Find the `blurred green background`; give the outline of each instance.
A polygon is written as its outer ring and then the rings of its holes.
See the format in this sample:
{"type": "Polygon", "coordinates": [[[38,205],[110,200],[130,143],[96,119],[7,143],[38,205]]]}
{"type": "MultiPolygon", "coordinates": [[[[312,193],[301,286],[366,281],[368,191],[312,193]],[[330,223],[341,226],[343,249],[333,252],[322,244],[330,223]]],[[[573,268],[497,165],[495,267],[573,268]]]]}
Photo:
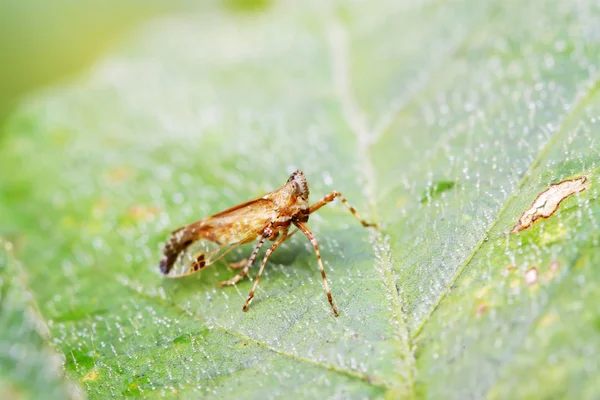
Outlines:
{"type": "Polygon", "coordinates": [[[0,116],[6,115],[22,96],[36,89],[63,79],[82,70],[140,23],[149,19],[174,13],[198,13],[205,9],[220,8],[233,13],[246,13],[259,12],[270,4],[268,0],[225,0],[220,2],[204,0],[196,2],[181,0],[168,1],[154,0],[142,1],[138,0],[123,2],[114,0],[82,2],[63,0],[48,2],[38,1],[26,2],[15,0],[7,0],[0,3],[0,52],[2,59],[0,66],[0,116]]]}

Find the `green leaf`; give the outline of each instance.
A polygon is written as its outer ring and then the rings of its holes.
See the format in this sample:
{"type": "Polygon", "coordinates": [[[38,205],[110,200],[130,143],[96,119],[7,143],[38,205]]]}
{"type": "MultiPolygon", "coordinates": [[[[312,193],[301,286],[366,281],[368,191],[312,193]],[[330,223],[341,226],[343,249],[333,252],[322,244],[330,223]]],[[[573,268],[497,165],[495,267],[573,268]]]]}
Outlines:
{"type": "MultiPolygon", "coordinates": [[[[597,266],[600,261],[599,149],[598,6],[590,1],[571,3],[536,0],[517,5],[509,2],[387,2],[338,5],[278,3],[262,13],[243,15],[215,12],[159,19],[141,29],[84,75],[29,98],[7,121],[0,156],[0,233],[13,244],[37,308],[48,327],[52,345],[64,354],[64,369],[93,399],[127,396],[214,398],[292,397],[317,398],[597,398],[600,393],[596,356],[600,351],[597,266]],[[318,239],[340,318],[334,318],[327,302],[312,247],[299,233],[272,255],[248,313],[240,311],[252,284],[247,278],[234,287],[219,289],[217,283],[238,273],[223,262],[186,279],[166,280],[157,272],[161,246],[171,230],[279,187],[296,167],[305,171],[314,201],[336,189],[364,216],[381,224],[381,233],[365,230],[340,204],[324,207],[308,223],[318,239]],[[550,184],[586,176],[588,189],[563,200],[556,213],[517,234],[509,234],[519,217],[550,184]]],[[[248,256],[251,245],[235,256],[248,256]]]]}
{"type": "Polygon", "coordinates": [[[0,397],[7,399],[66,398],[74,398],[80,395],[72,383],[64,379],[61,366],[62,361],[47,342],[49,333],[46,325],[40,315],[20,264],[12,257],[10,244],[0,241],[0,320],[2,329],[0,331],[0,397]]]}

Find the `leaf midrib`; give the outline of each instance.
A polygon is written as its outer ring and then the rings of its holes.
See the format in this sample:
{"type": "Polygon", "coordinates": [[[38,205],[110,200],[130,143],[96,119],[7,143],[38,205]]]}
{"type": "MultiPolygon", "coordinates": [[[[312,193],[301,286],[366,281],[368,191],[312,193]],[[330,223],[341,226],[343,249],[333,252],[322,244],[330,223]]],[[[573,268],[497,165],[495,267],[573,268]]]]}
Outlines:
{"type": "MultiPolygon", "coordinates": [[[[377,207],[375,192],[377,194],[375,171],[370,152],[370,144],[375,134],[367,122],[365,115],[353,93],[350,77],[350,69],[348,51],[347,35],[342,25],[337,21],[331,21],[329,27],[330,55],[332,67],[332,77],[340,104],[344,121],[357,142],[358,158],[362,167],[361,169],[366,186],[367,201],[369,205],[371,217],[377,222],[381,221],[377,207]]],[[[403,363],[399,363],[400,368],[404,367],[404,371],[398,371],[398,376],[405,379],[407,383],[398,382],[405,394],[412,398],[416,398],[415,385],[415,378],[416,364],[412,347],[405,314],[402,308],[402,302],[396,287],[397,279],[393,270],[394,261],[387,247],[386,238],[381,232],[374,237],[373,250],[383,270],[383,285],[388,293],[393,311],[393,318],[396,322],[396,329],[400,347],[399,351],[403,358],[403,363]]]]}
{"type": "MultiPolygon", "coordinates": [[[[443,71],[443,65],[466,46],[473,33],[481,29],[491,19],[499,13],[499,7],[490,6],[490,11],[483,17],[481,22],[474,24],[457,40],[449,47],[447,52],[433,61],[428,67],[425,74],[430,79],[420,80],[416,88],[412,88],[400,101],[395,101],[385,112],[381,113],[372,127],[367,126],[367,119],[352,91],[352,86],[349,78],[350,68],[348,61],[348,52],[343,29],[339,21],[330,21],[329,31],[331,47],[332,81],[335,82],[344,120],[357,141],[358,157],[362,166],[363,178],[366,183],[367,201],[369,205],[371,214],[375,221],[381,223],[381,217],[377,209],[375,169],[371,155],[371,149],[391,128],[398,115],[407,110],[417,97],[429,87],[435,76],[443,71]],[[341,68],[336,68],[336,64],[342,64],[341,68]],[[337,46],[346,46],[342,48],[335,48],[337,41],[337,46]],[[342,34],[342,39],[335,37],[342,34]]],[[[381,259],[386,259],[383,285],[392,299],[398,335],[401,340],[401,350],[407,370],[398,372],[399,377],[408,375],[408,387],[405,388],[412,398],[416,398],[416,379],[417,373],[414,341],[416,334],[412,336],[408,326],[407,316],[403,308],[403,302],[397,289],[397,278],[393,268],[395,262],[389,252],[382,257],[380,253],[386,246],[385,240],[390,238],[379,233],[375,239],[374,251],[381,259]]]]}

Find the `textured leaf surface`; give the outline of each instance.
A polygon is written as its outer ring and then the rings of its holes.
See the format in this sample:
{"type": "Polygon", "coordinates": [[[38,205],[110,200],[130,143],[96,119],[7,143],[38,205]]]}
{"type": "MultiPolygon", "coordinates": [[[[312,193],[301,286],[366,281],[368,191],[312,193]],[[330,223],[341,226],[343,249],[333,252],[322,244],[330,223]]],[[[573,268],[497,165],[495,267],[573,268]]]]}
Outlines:
{"type": "Polygon", "coordinates": [[[60,357],[52,351],[45,342],[49,333],[46,325],[40,315],[36,305],[32,300],[32,295],[21,266],[12,256],[10,244],[0,241],[0,324],[1,328],[0,333],[0,397],[4,399],[35,398],[70,398],[80,395],[74,385],[63,379],[63,375],[60,357]]]}
{"type": "Polygon", "coordinates": [[[409,2],[355,3],[338,8],[279,4],[254,17],[209,12],[201,16],[175,16],[149,24],[80,78],[31,98],[9,119],[0,152],[1,234],[13,244],[35,302],[49,329],[48,341],[62,354],[68,375],[78,381],[92,399],[126,395],[245,398],[288,396],[354,398],[536,398],[553,397],[594,398],[599,396],[598,281],[600,207],[598,200],[600,98],[596,62],[600,53],[599,10],[593,2],[561,3],[537,0],[530,2],[409,2]],[[305,170],[314,200],[334,189],[342,192],[363,215],[382,224],[381,235],[365,230],[340,205],[325,208],[308,223],[319,239],[340,318],[331,316],[314,256],[305,239],[297,235],[273,255],[248,314],[240,311],[251,284],[247,279],[232,288],[218,289],[216,283],[237,273],[222,264],[187,279],[165,281],[157,272],[160,245],[170,230],[278,187],[296,167],[305,170]],[[590,188],[564,200],[554,215],[513,236],[508,234],[520,216],[550,184],[586,175],[590,188]]]}

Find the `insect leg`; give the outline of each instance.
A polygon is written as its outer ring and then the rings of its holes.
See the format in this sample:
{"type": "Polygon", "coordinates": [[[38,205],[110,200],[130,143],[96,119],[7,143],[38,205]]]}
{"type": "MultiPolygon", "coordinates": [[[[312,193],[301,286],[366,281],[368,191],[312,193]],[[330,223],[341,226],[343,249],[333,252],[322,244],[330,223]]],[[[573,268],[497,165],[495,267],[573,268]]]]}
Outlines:
{"type": "Polygon", "coordinates": [[[338,196],[342,202],[349,210],[361,223],[365,227],[374,227],[378,229],[377,224],[369,223],[362,218],[361,217],[354,207],[351,206],[341,193],[334,191],[327,195],[317,202],[311,206],[309,210],[309,214],[311,214],[319,209],[325,205],[333,201],[338,196]]]}
{"type": "Polygon", "coordinates": [[[328,300],[330,304],[334,314],[336,317],[339,315],[337,310],[334,304],[328,282],[323,265],[319,249],[318,243],[314,235],[303,223],[299,222],[293,222],[306,236],[312,244],[316,254],[318,263],[322,277],[325,290],[327,294],[328,300]]]}
{"type": "Polygon", "coordinates": [[[254,282],[253,286],[245,303],[242,309],[245,313],[248,307],[252,300],[259,281],[262,274],[267,261],[269,257],[276,248],[291,235],[288,235],[287,230],[277,241],[272,244],[270,248],[266,252],[261,264],[260,268],[254,282]]]}
{"type": "Polygon", "coordinates": [[[248,259],[242,271],[229,280],[225,281],[219,283],[219,287],[234,285],[241,279],[248,274],[248,272],[254,261],[260,249],[266,240],[268,238],[261,234],[259,241],[255,247],[251,255],[248,259]]]}
{"type": "Polygon", "coordinates": [[[246,258],[242,259],[237,262],[229,263],[228,266],[233,269],[238,269],[243,268],[247,265],[250,258],[246,258]]]}

